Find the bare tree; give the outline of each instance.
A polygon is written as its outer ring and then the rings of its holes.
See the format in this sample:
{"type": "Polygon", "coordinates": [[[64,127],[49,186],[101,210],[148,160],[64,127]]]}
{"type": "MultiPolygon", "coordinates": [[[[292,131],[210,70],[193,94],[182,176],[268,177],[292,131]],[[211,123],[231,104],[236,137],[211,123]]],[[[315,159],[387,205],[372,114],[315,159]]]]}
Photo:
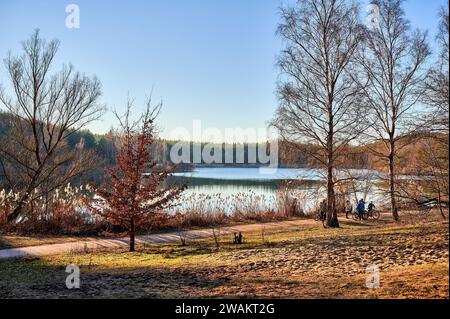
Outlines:
{"type": "Polygon", "coordinates": [[[281,136],[295,146],[301,142],[320,146],[309,154],[326,170],[327,190],[327,226],[338,227],[335,197],[335,176],[336,160],[348,144],[358,137],[361,127],[359,97],[360,89],[356,87],[350,75],[353,67],[352,60],[361,40],[361,26],[359,22],[359,9],[358,4],[342,0],[299,0],[296,7],[281,8],[282,23],[278,26],[278,33],[285,42],[285,48],[279,57],[278,64],[281,71],[281,78],[278,90],[280,105],[272,124],[279,129],[281,136]]]}
{"type": "Polygon", "coordinates": [[[449,142],[448,138],[449,128],[449,35],[449,4],[447,0],[447,6],[443,6],[440,11],[440,19],[439,30],[437,38],[441,51],[439,62],[437,67],[431,71],[430,77],[431,81],[427,83],[428,92],[427,96],[430,97],[431,104],[434,108],[431,113],[435,115],[432,128],[442,134],[437,135],[436,147],[432,148],[428,146],[425,150],[426,163],[429,163],[431,167],[432,185],[433,193],[437,195],[438,203],[441,215],[445,217],[443,211],[443,206],[449,207],[449,142]]]}
{"type": "Polygon", "coordinates": [[[439,31],[436,38],[438,44],[440,48],[440,52],[438,60],[435,64],[429,71],[425,82],[425,87],[426,93],[423,97],[422,102],[431,107],[430,111],[425,122],[425,127],[434,131],[447,133],[449,129],[449,19],[448,2],[447,6],[440,9],[439,16],[440,16],[439,31]]]}
{"type": "Polygon", "coordinates": [[[177,212],[175,216],[174,217],[177,229],[176,232],[180,240],[180,242],[182,246],[186,246],[187,245],[188,231],[191,227],[190,223],[190,219],[185,216],[184,214],[177,212]]]}
{"type": "Polygon", "coordinates": [[[225,221],[226,216],[223,212],[217,211],[215,211],[212,216],[212,223],[211,225],[212,229],[212,233],[215,244],[217,251],[220,247],[221,241],[221,230],[223,225],[225,221]]]}
{"type": "Polygon", "coordinates": [[[50,70],[60,43],[55,39],[48,43],[39,36],[39,30],[35,30],[29,40],[23,42],[23,55],[17,56],[9,55],[5,62],[14,98],[7,96],[4,89],[0,90],[0,103],[11,115],[8,125],[9,134],[0,138],[0,163],[9,187],[20,194],[14,209],[7,219],[11,221],[19,217],[25,205],[35,198],[46,196],[54,190],[90,168],[92,163],[80,144],[76,151],[67,146],[67,137],[72,134],[100,116],[104,107],[97,102],[102,92],[100,82],[95,78],[91,78],[74,71],[72,66],[65,66],[58,72],[51,75],[50,70]]]}
{"type": "Polygon", "coordinates": [[[418,151],[419,159],[413,168],[417,178],[406,180],[399,180],[397,184],[398,188],[399,197],[416,204],[421,208],[426,207],[437,207],[442,217],[447,219],[445,209],[448,213],[449,201],[449,185],[448,162],[448,142],[447,148],[443,147],[440,139],[436,139],[434,135],[423,137],[415,144],[418,151]]]}
{"type": "Polygon", "coordinates": [[[398,220],[396,184],[396,158],[401,148],[408,144],[402,138],[409,133],[408,124],[411,116],[414,116],[415,106],[425,91],[421,87],[426,75],[424,68],[425,62],[430,54],[426,33],[419,30],[412,31],[409,22],[405,17],[402,7],[402,0],[375,0],[371,2],[379,8],[379,15],[376,26],[365,28],[365,43],[358,58],[362,69],[355,76],[355,80],[359,83],[365,95],[367,103],[371,110],[368,121],[372,124],[368,136],[382,143],[383,149],[371,148],[375,154],[385,161],[389,171],[388,184],[392,215],[394,220],[398,220]]]}
{"type": "Polygon", "coordinates": [[[444,208],[448,208],[449,203],[449,157],[449,142],[448,138],[449,126],[449,19],[448,2],[447,6],[440,9],[439,15],[440,19],[439,24],[439,31],[436,38],[440,50],[438,58],[434,65],[430,69],[424,82],[425,93],[422,98],[422,103],[429,107],[426,116],[415,126],[420,134],[419,148],[420,152],[419,160],[415,168],[417,176],[421,176],[422,180],[409,183],[403,183],[401,186],[401,196],[415,201],[420,204],[426,202],[436,202],[442,216],[445,218],[444,208]]]}

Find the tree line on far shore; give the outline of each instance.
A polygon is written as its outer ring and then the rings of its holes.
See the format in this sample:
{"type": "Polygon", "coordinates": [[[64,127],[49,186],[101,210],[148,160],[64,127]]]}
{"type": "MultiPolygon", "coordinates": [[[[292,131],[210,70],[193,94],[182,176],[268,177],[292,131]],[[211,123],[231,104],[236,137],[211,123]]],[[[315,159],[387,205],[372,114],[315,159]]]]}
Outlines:
{"type": "MultiPolygon", "coordinates": [[[[188,170],[194,167],[210,166],[215,167],[256,167],[263,166],[267,163],[262,163],[257,159],[256,163],[248,163],[248,149],[253,148],[257,151],[260,145],[269,149],[266,145],[250,143],[208,143],[182,142],[188,144],[190,159],[188,163],[182,163],[176,167],[180,170],[188,170]],[[216,147],[221,152],[221,162],[206,163],[203,158],[200,163],[194,164],[193,158],[194,148],[198,147],[202,151],[206,145],[216,147]],[[225,155],[228,151],[235,155],[238,151],[244,154],[242,163],[226,163],[225,155]]],[[[91,182],[99,184],[106,169],[116,165],[117,139],[114,129],[104,134],[94,134],[87,129],[76,131],[69,135],[66,142],[68,147],[73,150],[81,148],[93,152],[99,165],[93,167],[74,182],[75,185],[91,182]]],[[[278,163],[280,168],[321,168],[321,163],[309,154],[320,151],[320,147],[314,144],[296,143],[294,148],[291,141],[278,140],[278,163]]],[[[420,132],[402,137],[408,146],[403,152],[399,152],[399,162],[398,169],[399,173],[413,175],[417,172],[417,165],[426,150],[423,144],[432,145],[437,138],[446,139],[446,133],[427,134],[420,132]]],[[[371,169],[386,173],[386,167],[370,150],[375,149],[381,149],[383,145],[379,142],[372,145],[348,145],[344,151],[346,155],[336,164],[337,168],[371,169]]],[[[176,164],[171,161],[170,155],[172,148],[181,141],[166,140],[158,138],[151,147],[152,158],[159,164],[170,166],[176,164]]],[[[0,111],[0,134],[6,138],[12,133],[8,125],[12,114],[0,111]]],[[[0,173],[0,179],[5,177],[0,173]]]]}

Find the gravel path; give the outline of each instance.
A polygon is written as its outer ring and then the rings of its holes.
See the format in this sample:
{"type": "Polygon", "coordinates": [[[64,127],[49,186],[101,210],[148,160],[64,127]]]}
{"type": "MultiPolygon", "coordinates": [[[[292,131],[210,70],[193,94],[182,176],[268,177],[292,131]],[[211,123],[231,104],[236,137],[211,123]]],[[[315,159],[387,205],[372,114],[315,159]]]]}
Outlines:
{"type": "MultiPolygon", "coordinates": [[[[41,256],[59,254],[72,252],[110,248],[114,248],[127,245],[129,244],[129,240],[124,238],[106,239],[99,239],[93,238],[86,240],[71,242],[24,247],[5,249],[0,250],[0,259],[14,258],[28,256],[41,256]]],[[[253,224],[239,225],[231,227],[224,227],[220,229],[221,234],[228,234],[236,232],[246,232],[258,230],[263,226],[267,229],[274,228],[294,226],[311,223],[311,220],[294,220],[292,221],[287,221],[258,224],[253,224]]],[[[179,233],[175,232],[138,236],[136,238],[136,243],[163,243],[176,242],[180,240],[179,233]]],[[[213,229],[205,229],[203,230],[194,230],[186,231],[185,234],[187,239],[205,238],[213,236],[213,229]]]]}

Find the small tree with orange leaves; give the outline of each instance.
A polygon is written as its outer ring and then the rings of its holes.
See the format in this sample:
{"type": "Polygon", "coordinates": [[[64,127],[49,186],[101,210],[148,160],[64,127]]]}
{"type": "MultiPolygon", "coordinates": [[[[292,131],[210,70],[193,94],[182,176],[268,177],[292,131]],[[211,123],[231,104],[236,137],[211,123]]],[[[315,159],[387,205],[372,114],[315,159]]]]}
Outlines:
{"type": "Polygon", "coordinates": [[[115,113],[120,123],[119,140],[119,151],[116,157],[117,166],[108,171],[109,182],[101,186],[96,193],[98,197],[88,205],[94,212],[110,221],[112,224],[120,226],[128,230],[130,239],[129,251],[135,251],[135,233],[138,228],[149,225],[158,212],[170,206],[171,202],[184,190],[185,186],[162,185],[166,178],[174,171],[172,167],[159,167],[151,158],[150,146],[155,142],[155,119],[159,113],[162,103],[154,107],[151,106],[151,99],[147,100],[145,112],[136,121],[132,121],[130,117],[132,102],[128,101],[126,114],[122,117],[115,113]]]}

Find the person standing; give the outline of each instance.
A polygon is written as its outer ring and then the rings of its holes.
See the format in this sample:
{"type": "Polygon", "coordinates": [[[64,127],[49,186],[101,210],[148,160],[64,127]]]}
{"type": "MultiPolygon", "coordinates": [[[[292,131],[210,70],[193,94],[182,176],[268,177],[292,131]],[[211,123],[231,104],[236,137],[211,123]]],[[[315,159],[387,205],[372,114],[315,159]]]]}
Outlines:
{"type": "Polygon", "coordinates": [[[358,211],[359,220],[362,220],[363,214],[365,210],[365,203],[363,199],[360,199],[360,200],[357,206],[357,213],[358,211]]]}
{"type": "Polygon", "coordinates": [[[353,209],[353,207],[350,201],[348,200],[346,200],[344,208],[346,219],[350,218],[347,216],[352,213],[353,209]]]}

